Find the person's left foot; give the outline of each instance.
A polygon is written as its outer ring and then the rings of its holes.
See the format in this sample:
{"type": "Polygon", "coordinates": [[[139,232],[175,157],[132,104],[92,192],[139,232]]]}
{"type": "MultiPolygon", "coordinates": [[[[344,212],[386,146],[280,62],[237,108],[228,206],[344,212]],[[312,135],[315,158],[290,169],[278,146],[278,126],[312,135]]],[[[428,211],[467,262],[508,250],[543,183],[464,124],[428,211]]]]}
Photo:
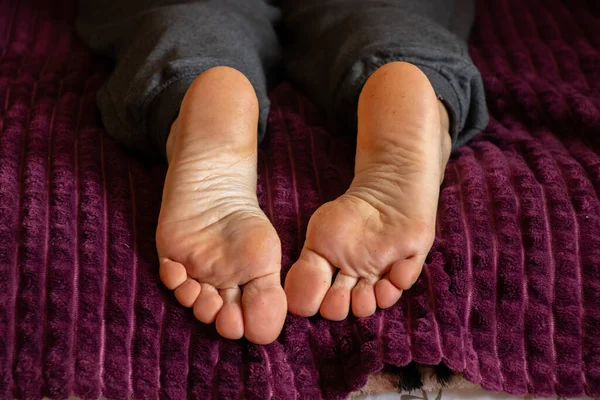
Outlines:
{"type": "Polygon", "coordinates": [[[180,113],[173,125],[167,143],[167,155],[169,163],[156,235],[157,249],[160,261],[160,277],[166,287],[174,291],[176,299],[184,306],[192,308],[197,319],[207,324],[215,323],[217,331],[224,337],[231,339],[244,337],[257,344],[267,344],[276,340],[283,326],[287,312],[286,297],[280,282],[281,256],[280,241],[274,228],[259,206],[256,191],[258,101],[250,81],[240,72],[227,67],[216,67],[202,73],[189,88],[183,100],[180,113]]]}
{"type": "Polygon", "coordinates": [[[427,77],[416,67],[410,64],[398,62],[385,65],[370,77],[361,93],[358,112],[358,135],[355,176],[349,190],[339,198],[320,207],[310,219],[305,244],[298,261],[291,268],[285,282],[289,311],[300,316],[311,316],[319,312],[326,319],[341,320],[347,317],[351,305],[353,314],[359,318],[373,315],[377,307],[386,308],[396,303],[404,290],[410,288],[419,276],[434,239],[436,214],[441,182],[451,149],[448,116],[444,106],[437,98],[427,77]]]}

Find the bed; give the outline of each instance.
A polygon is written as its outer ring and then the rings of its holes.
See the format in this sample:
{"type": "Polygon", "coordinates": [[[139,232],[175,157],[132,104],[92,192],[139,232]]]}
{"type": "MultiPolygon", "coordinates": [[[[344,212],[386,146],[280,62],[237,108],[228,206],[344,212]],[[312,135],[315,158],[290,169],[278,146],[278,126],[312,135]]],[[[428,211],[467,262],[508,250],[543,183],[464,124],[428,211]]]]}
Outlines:
{"type": "MultiPolygon", "coordinates": [[[[469,50],[485,81],[491,119],[486,131],[453,155],[446,171],[439,208],[436,239],[421,278],[396,306],[368,318],[332,323],[317,317],[306,319],[289,315],[281,337],[268,347],[221,339],[212,327],[195,322],[191,311],[178,307],[173,295],[159,283],[154,237],[165,164],[145,160],[118,145],[105,134],[95,104],[95,94],[112,68],[108,61],[93,57],[73,35],[74,5],[71,0],[0,0],[0,398],[164,398],[341,399],[364,388],[368,381],[386,376],[394,391],[424,387],[423,368],[428,368],[441,383],[458,375],[489,392],[506,392],[516,396],[600,396],[600,159],[598,152],[600,131],[600,3],[593,0],[481,0],[469,50]]],[[[344,192],[352,177],[353,145],[327,132],[323,113],[289,83],[284,82],[271,90],[272,106],[267,136],[259,151],[259,201],[283,239],[283,277],[300,250],[309,217],[318,206],[344,192]]]]}

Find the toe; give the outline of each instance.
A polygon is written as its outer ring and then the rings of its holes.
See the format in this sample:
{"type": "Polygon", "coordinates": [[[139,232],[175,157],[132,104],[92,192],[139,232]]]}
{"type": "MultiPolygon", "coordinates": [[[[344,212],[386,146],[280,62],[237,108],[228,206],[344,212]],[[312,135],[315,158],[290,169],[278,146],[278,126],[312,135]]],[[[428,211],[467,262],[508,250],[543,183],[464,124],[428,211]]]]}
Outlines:
{"type": "Polygon", "coordinates": [[[376,297],[378,306],[383,309],[388,308],[395,304],[400,298],[402,294],[402,290],[398,288],[393,284],[390,281],[386,276],[376,284],[375,289],[376,297]]]}
{"type": "Polygon", "coordinates": [[[331,285],[332,279],[335,269],[327,260],[312,251],[304,248],[298,261],[293,265],[288,274],[285,281],[285,292],[287,296],[289,311],[294,314],[305,317],[313,316],[317,313],[326,294],[331,285]]]}
{"type": "Polygon", "coordinates": [[[287,302],[285,293],[281,285],[279,272],[278,272],[254,280],[245,285],[243,289],[242,302],[244,321],[244,333],[246,338],[250,341],[256,344],[268,344],[274,341],[279,336],[285,320],[287,312],[287,302]]]}
{"type": "Polygon", "coordinates": [[[196,318],[203,323],[210,324],[214,322],[223,305],[223,300],[216,289],[211,285],[202,283],[201,286],[201,291],[193,307],[193,311],[196,318]]]}
{"type": "Polygon", "coordinates": [[[426,256],[415,256],[397,262],[392,265],[389,275],[390,281],[398,288],[404,290],[409,290],[418,278],[421,272],[426,256]]]}
{"type": "Polygon", "coordinates": [[[360,318],[371,316],[376,310],[376,299],[373,284],[365,278],[361,278],[353,289],[351,294],[352,298],[351,302],[353,314],[357,317],[360,318]]]}
{"type": "Polygon", "coordinates": [[[348,276],[340,272],[337,276],[334,283],[328,291],[320,307],[320,312],[323,317],[329,320],[340,321],[346,318],[349,312],[351,293],[359,278],[348,276]]]}
{"type": "Polygon", "coordinates": [[[201,288],[199,283],[192,279],[187,279],[185,282],[177,287],[174,292],[175,296],[180,304],[184,306],[189,308],[193,306],[201,292],[201,288]]]}
{"type": "Polygon", "coordinates": [[[187,272],[185,268],[182,264],[166,259],[161,259],[160,264],[159,272],[161,280],[166,287],[171,290],[174,290],[185,282],[187,281],[187,272]]]}
{"type": "Polygon", "coordinates": [[[219,293],[223,300],[223,305],[216,318],[216,328],[220,335],[229,339],[236,340],[243,337],[244,331],[243,317],[241,303],[241,290],[238,288],[233,288],[229,289],[219,290],[219,293]]]}

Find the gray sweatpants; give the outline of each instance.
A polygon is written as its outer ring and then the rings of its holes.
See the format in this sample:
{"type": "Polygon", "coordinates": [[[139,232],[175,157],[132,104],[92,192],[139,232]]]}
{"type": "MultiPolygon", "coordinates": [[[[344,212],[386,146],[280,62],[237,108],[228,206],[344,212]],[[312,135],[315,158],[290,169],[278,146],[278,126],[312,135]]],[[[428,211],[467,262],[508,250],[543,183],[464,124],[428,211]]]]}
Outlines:
{"type": "Polygon", "coordinates": [[[77,28],[82,39],[96,52],[113,58],[116,62],[114,71],[98,94],[98,102],[107,131],[125,145],[147,153],[163,153],[170,126],[176,117],[184,95],[194,78],[213,66],[229,66],[241,71],[254,86],[260,105],[259,139],[264,135],[268,115],[267,78],[276,67],[283,65],[289,78],[329,112],[341,131],[355,133],[358,96],[366,80],[379,67],[391,61],[406,61],[418,66],[428,77],[438,95],[451,113],[453,147],[462,145],[486,126],[488,119],[481,76],[469,58],[466,43],[475,11],[471,0],[131,0],[81,0],[77,28]]]}

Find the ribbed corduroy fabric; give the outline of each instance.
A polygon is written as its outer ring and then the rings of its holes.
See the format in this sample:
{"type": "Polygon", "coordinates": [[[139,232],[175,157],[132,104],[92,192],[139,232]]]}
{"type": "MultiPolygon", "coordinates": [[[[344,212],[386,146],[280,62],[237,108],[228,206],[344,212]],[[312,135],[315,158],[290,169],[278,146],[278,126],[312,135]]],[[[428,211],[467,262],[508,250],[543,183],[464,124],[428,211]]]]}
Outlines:
{"type": "MultiPolygon", "coordinates": [[[[364,320],[349,319],[339,323],[290,316],[278,342],[263,347],[220,339],[213,327],[195,323],[191,312],[178,306],[172,294],[159,284],[154,235],[165,166],[144,164],[105,136],[95,106],[95,93],[105,78],[109,67],[89,54],[73,37],[74,8],[71,1],[0,0],[0,378],[0,398],[64,398],[73,394],[88,399],[165,398],[339,399],[364,385],[368,375],[388,365],[443,364],[488,389],[520,394],[575,396],[600,394],[600,158],[596,152],[600,130],[600,6],[591,0],[481,0],[470,52],[484,77],[492,119],[487,131],[455,154],[447,169],[440,202],[436,240],[421,278],[396,306],[364,320]]],[[[309,217],[320,204],[342,193],[351,180],[353,148],[327,133],[322,113],[286,83],[273,90],[269,132],[260,150],[259,200],[282,237],[284,274],[299,253],[309,217]]]]}

